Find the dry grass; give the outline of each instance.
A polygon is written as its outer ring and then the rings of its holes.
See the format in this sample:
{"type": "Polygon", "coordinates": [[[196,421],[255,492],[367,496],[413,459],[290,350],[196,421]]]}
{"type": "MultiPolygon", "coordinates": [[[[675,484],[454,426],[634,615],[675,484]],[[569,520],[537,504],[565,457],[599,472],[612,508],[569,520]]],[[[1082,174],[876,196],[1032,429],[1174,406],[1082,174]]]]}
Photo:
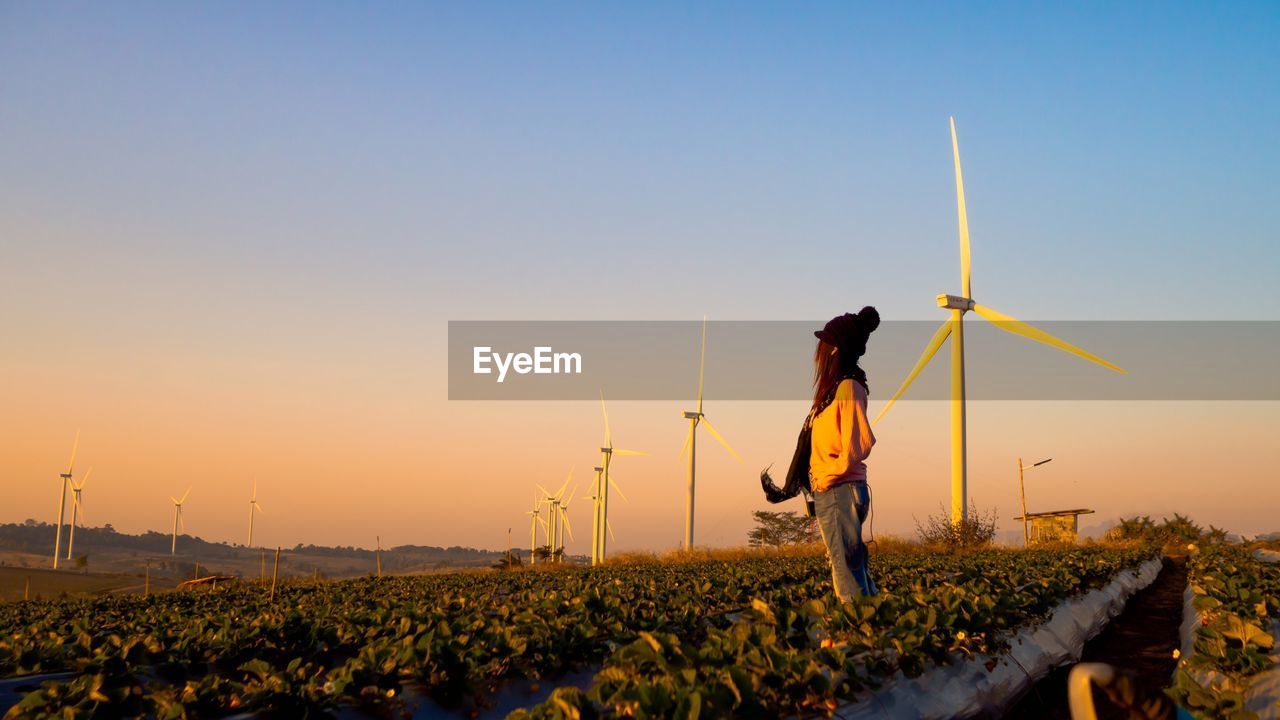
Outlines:
{"type": "MultiPolygon", "coordinates": [[[[631,551],[614,555],[607,560],[607,564],[616,565],[654,563],[688,562],[709,560],[728,561],[761,558],[822,556],[826,548],[819,542],[775,547],[762,547],[739,546],[714,548],[708,547],[696,547],[688,551],[681,549],[658,552],[631,551]]],[[[878,536],[870,546],[872,554],[887,553],[891,554],[933,552],[931,548],[914,541],[895,536],[878,536]]]]}
{"type": "MultiPolygon", "coordinates": [[[[142,591],[144,580],[137,575],[76,572],[72,570],[54,571],[50,569],[0,567],[0,600],[21,600],[29,593],[30,599],[46,599],[67,596],[96,596],[112,593],[142,591]]],[[[173,585],[153,577],[151,586],[155,590],[173,585]]]]}
{"type": "MultiPolygon", "coordinates": [[[[735,561],[764,558],[817,557],[824,555],[825,547],[819,542],[764,548],[745,546],[719,547],[697,547],[688,551],[681,549],[662,551],[629,551],[612,554],[604,564],[614,566],[707,561],[735,561]]],[[[1013,545],[993,545],[955,550],[944,546],[927,544],[914,539],[891,535],[879,535],[870,544],[871,555],[934,554],[966,554],[992,549],[1010,551],[1022,550],[1021,543],[1013,545]]],[[[1116,547],[1134,547],[1144,544],[1138,541],[1117,541],[1085,540],[1078,543],[1062,543],[1050,545],[1037,545],[1037,549],[1073,548],[1083,546],[1116,547]]],[[[536,571],[553,572],[563,569],[584,567],[578,563],[555,564],[545,563],[533,567],[523,566],[517,571],[536,571]]]]}

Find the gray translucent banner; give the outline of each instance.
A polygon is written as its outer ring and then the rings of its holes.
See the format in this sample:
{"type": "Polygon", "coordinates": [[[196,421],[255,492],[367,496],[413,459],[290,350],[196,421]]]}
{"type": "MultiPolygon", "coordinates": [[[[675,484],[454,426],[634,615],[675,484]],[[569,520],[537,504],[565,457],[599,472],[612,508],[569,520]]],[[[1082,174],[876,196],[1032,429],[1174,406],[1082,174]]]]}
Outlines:
{"type": "MultiPolygon", "coordinates": [[[[1127,370],[1123,375],[1044,344],[1007,332],[969,313],[964,323],[967,398],[978,400],[1206,400],[1279,401],[1280,321],[1044,321],[1030,324],[1127,370]]],[[[682,400],[696,396],[702,326],[701,321],[450,321],[448,332],[449,400],[594,400],[603,392],[615,400],[682,400]]],[[[794,400],[810,398],[815,331],[823,322],[781,321],[713,321],[708,323],[704,398],[711,400],[794,400]]],[[[862,365],[867,371],[873,399],[886,400],[896,391],[939,326],[939,322],[884,322],[871,337],[862,365]]],[[[901,401],[948,399],[951,351],[948,340],[903,397],[901,401]]]]}

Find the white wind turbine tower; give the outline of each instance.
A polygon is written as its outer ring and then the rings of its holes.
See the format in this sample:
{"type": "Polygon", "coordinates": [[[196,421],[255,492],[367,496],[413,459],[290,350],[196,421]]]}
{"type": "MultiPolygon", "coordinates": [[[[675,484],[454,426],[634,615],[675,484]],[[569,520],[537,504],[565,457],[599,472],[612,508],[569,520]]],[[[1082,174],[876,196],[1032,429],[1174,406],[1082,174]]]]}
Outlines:
{"type": "Polygon", "coordinates": [[[567,532],[569,540],[573,539],[571,524],[568,515],[568,510],[572,501],[572,494],[577,491],[577,485],[569,492],[568,497],[558,501],[556,507],[561,519],[557,524],[560,536],[559,540],[560,556],[563,562],[565,556],[565,533],[567,532]]]}
{"type": "Polygon", "coordinates": [[[530,565],[536,565],[536,532],[539,522],[545,524],[541,517],[541,501],[537,491],[535,489],[533,509],[526,513],[531,516],[531,547],[530,565]]]}
{"type": "Polygon", "coordinates": [[[967,482],[965,384],[963,327],[964,313],[971,310],[1001,329],[1059,349],[1120,373],[1127,372],[1116,365],[1019,320],[977,303],[972,298],[970,278],[971,254],[963,183],[954,118],[950,122],[956,185],[962,296],[938,294],[937,305],[950,310],[951,316],[941,325],[927,345],[923,353],[900,387],[876,418],[877,422],[906,390],[946,340],[951,338],[951,516],[954,524],[967,519],[967,482]]]}
{"type": "Polygon", "coordinates": [[[190,493],[192,487],[189,487],[180,500],[171,496],[171,501],[173,502],[175,511],[172,536],[171,549],[171,555],[176,554],[176,537],[180,524],[185,533],[185,524],[182,518],[182,507],[190,493]]]}
{"type": "MultiPolygon", "coordinates": [[[[610,476],[611,459],[613,455],[629,455],[642,456],[648,454],[644,452],[622,449],[613,447],[610,427],[603,393],[601,390],[601,402],[605,433],[605,445],[600,448],[603,458],[600,478],[597,495],[597,509],[600,527],[609,527],[608,514],[609,488],[612,487],[625,502],[626,498],[610,476]]],[[[607,549],[605,533],[597,532],[598,549],[595,563],[601,563],[607,558],[607,549]]]]}
{"type": "Polygon", "coordinates": [[[684,550],[692,549],[694,538],[696,433],[699,423],[705,424],[709,432],[736,459],[742,463],[742,459],[713,426],[703,412],[703,382],[704,378],[707,322],[704,315],[697,399],[697,410],[692,412],[686,411],[682,415],[691,422],[681,454],[681,458],[687,451],[688,457],[686,519],[684,550]]]}
{"type": "Polygon", "coordinates": [[[567,487],[572,477],[572,467],[565,482],[554,495],[540,485],[536,486],[545,496],[544,502],[549,506],[547,532],[548,542],[549,560],[554,561],[562,539],[562,529],[561,521],[565,518],[564,513],[563,499],[567,487]]]}
{"type": "Polygon", "coordinates": [[[77,484],[73,482],[71,484],[73,504],[73,514],[71,520],[69,531],[68,553],[66,559],[71,560],[73,556],[74,533],[77,522],[84,523],[84,513],[82,505],[82,491],[92,471],[92,466],[85,473],[80,482],[77,484]]]}
{"type": "MultiPolygon", "coordinates": [[[[595,482],[596,494],[582,497],[593,502],[593,527],[591,563],[595,566],[601,559],[598,554],[600,547],[599,535],[601,532],[599,506],[598,500],[601,496],[602,491],[600,489],[603,468],[598,466],[594,468],[595,474],[595,482]]],[[[606,521],[604,525],[611,539],[616,539],[610,522],[606,521]]]]}
{"type": "Polygon", "coordinates": [[[593,468],[595,474],[593,495],[583,497],[592,501],[592,510],[593,514],[591,556],[591,564],[596,565],[599,560],[598,556],[600,527],[599,498],[601,497],[600,486],[603,467],[597,466],[593,468]]]}
{"type": "Polygon", "coordinates": [[[548,553],[547,562],[555,562],[556,529],[557,515],[556,511],[557,497],[539,484],[538,489],[544,494],[541,503],[548,507],[548,516],[544,523],[544,538],[548,553]]]}
{"type": "Polygon", "coordinates": [[[253,489],[253,494],[249,502],[250,506],[249,515],[249,527],[247,547],[253,548],[254,517],[255,512],[264,512],[256,499],[257,489],[257,483],[255,479],[253,489]]]}
{"type": "Polygon", "coordinates": [[[66,471],[60,474],[62,480],[55,540],[55,546],[53,558],[53,569],[58,569],[60,550],[61,533],[65,510],[65,503],[68,486],[72,478],[74,462],[78,448],[78,443],[81,431],[77,430],[71,454],[66,471]]]}

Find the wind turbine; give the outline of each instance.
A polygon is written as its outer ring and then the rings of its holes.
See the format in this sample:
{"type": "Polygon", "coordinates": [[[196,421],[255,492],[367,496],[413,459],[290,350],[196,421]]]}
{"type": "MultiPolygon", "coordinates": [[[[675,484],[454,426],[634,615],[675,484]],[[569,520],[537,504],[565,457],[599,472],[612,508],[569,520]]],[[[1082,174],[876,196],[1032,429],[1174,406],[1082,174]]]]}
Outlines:
{"type": "Polygon", "coordinates": [[[66,559],[70,560],[73,556],[74,532],[76,527],[77,521],[84,522],[84,512],[82,506],[82,491],[92,471],[92,466],[85,473],[78,485],[72,481],[71,486],[73,493],[73,514],[71,520],[69,534],[68,551],[66,559]]]}
{"type": "Polygon", "coordinates": [[[538,524],[542,522],[540,510],[541,506],[541,502],[536,489],[534,495],[534,504],[533,509],[525,513],[531,516],[531,548],[530,565],[536,565],[536,532],[538,524]]]}
{"type": "MultiPolygon", "coordinates": [[[[602,531],[599,500],[602,492],[600,488],[603,467],[594,467],[596,475],[595,481],[596,495],[584,496],[583,499],[593,500],[593,527],[591,564],[595,565],[603,559],[598,554],[601,546],[599,536],[602,531]]],[[[606,521],[604,527],[611,538],[616,539],[610,522],[606,521]]]]}
{"type": "MultiPolygon", "coordinates": [[[[601,402],[605,433],[605,445],[600,448],[603,457],[598,496],[598,511],[600,519],[599,524],[603,527],[608,527],[608,513],[609,487],[613,487],[625,501],[626,497],[617,485],[611,478],[609,473],[613,454],[642,456],[648,454],[644,452],[613,448],[611,433],[603,391],[601,391],[601,402]]],[[[601,531],[598,538],[599,548],[596,562],[601,564],[607,557],[607,548],[605,534],[601,531]]]]}
{"type": "Polygon", "coordinates": [[[600,465],[593,468],[595,473],[594,488],[593,494],[589,496],[584,496],[584,499],[589,499],[593,502],[592,509],[593,519],[592,530],[591,563],[594,567],[599,561],[598,551],[599,547],[600,520],[599,503],[602,494],[600,488],[603,468],[600,465]]]}
{"type": "Polygon", "coordinates": [[[566,498],[557,502],[557,510],[560,516],[560,522],[556,523],[560,530],[560,538],[559,543],[562,562],[565,556],[565,545],[564,538],[566,531],[570,540],[573,539],[571,524],[568,515],[568,510],[572,501],[572,494],[577,491],[577,485],[569,492],[569,496],[566,498]]]}
{"type": "Polygon", "coordinates": [[[72,472],[77,451],[80,432],[78,428],[73,445],[73,447],[66,471],[60,474],[62,480],[55,540],[55,547],[53,559],[53,569],[57,570],[59,561],[61,533],[65,509],[65,503],[68,486],[73,476],[72,472]]]}
{"type": "Polygon", "coordinates": [[[563,499],[567,487],[572,477],[572,467],[565,482],[554,495],[540,485],[536,487],[545,494],[544,502],[549,506],[548,519],[548,547],[551,561],[555,561],[557,550],[561,547],[562,533],[561,521],[565,519],[563,507],[563,499]]]}
{"type": "Polygon", "coordinates": [[[253,489],[253,494],[250,501],[249,520],[249,530],[247,547],[253,547],[253,542],[254,518],[255,512],[264,512],[256,499],[257,489],[257,483],[255,479],[253,489]]]}
{"type": "Polygon", "coordinates": [[[185,524],[182,518],[182,507],[190,493],[191,489],[190,486],[180,501],[171,496],[171,501],[173,502],[175,511],[171,547],[171,555],[176,554],[176,537],[180,524],[185,533],[185,524]]]}
{"type": "Polygon", "coordinates": [[[558,498],[539,484],[538,488],[543,494],[542,503],[548,507],[548,517],[544,524],[544,535],[548,552],[547,562],[555,562],[557,531],[556,525],[557,521],[556,507],[558,498]]]}
{"type": "Polygon", "coordinates": [[[707,322],[704,315],[697,399],[697,410],[692,412],[686,411],[682,416],[691,422],[681,453],[681,458],[687,452],[689,457],[687,479],[686,525],[684,543],[684,549],[689,551],[693,547],[694,536],[696,432],[699,424],[703,423],[715,439],[736,459],[742,463],[742,459],[713,426],[703,412],[703,382],[704,378],[707,322]]]}
{"type": "Polygon", "coordinates": [[[1125,370],[1097,356],[1010,316],[975,302],[972,298],[970,278],[971,252],[960,159],[954,121],[951,117],[950,125],[955,173],[960,250],[961,296],[942,294],[937,295],[937,306],[950,310],[950,318],[943,323],[930,340],[921,356],[900,387],[875,419],[877,423],[929,362],[944,342],[951,338],[951,516],[953,523],[958,524],[967,519],[967,480],[965,382],[963,324],[964,312],[973,311],[1000,329],[1059,349],[1123,374],[1125,370]]]}

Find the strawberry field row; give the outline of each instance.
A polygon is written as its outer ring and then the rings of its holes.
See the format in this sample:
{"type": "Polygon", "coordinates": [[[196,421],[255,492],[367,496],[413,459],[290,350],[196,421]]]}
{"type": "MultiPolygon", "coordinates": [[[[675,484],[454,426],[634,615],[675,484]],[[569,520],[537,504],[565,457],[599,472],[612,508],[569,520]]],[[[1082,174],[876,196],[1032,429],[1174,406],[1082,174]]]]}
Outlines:
{"type": "MultiPolygon", "coordinates": [[[[1246,707],[1245,695],[1253,677],[1274,667],[1276,660],[1272,625],[1280,615],[1280,563],[1261,561],[1239,545],[1211,544],[1193,556],[1190,562],[1189,584],[1192,608],[1197,615],[1192,647],[1180,660],[1172,692],[1179,703],[1199,718],[1227,718],[1245,720],[1258,716],[1246,707]]],[[[1273,705],[1280,698],[1271,698],[1273,705]]]]}
{"type": "Polygon", "coordinates": [[[881,584],[882,594],[847,604],[830,603],[828,593],[810,592],[803,603],[784,605],[761,599],[733,622],[710,628],[703,638],[689,638],[667,633],[647,633],[611,655],[589,689],[559,688],[541,705],[512,715],[516,718],[586,718],[619,716],[644,718],[747,717],[763,718],[830,714],[841,703],[858,700],[898,672],[915,678],[930,664],[946,664],[958,657],[1001,651],[1013,629],[1043,616],[1066,597],[1102,586],[1122,569],[1133,567],[1155,553],[1150,549],[1111,550],[1084,548],[1068,550],[998,551],[931,559],[911,573],[881,584]]]}
{"type": "Polygon", "coordinates": [[[10,712],[17,714],[74,716],[110,706],[118,714],[150,714],[159,717],[214,717],[241,710],[270,709],[293,714],[355,704],[380,712],[396,706],[408,686],[448,703],[482,702],[496,684],[509,677],[535,678],[605,662],[605,668],[588,694],[559,691],[551,704],[532,711],[543,716],[566,702],[585,713],[634,710],[660,716],[693,704],[749,710],[812,712],[900,668],[910,674],[955,652],[982,652],[997,646],[1006,631],[1043,615],[1062,597],[1099,585],[1150,551],[1083,548],[1065,551],[992,551],[959,556],[887,555],[872,561],[883,595],[840,607],[822,601],[831,594],[829,570],[822,556],[614,566],[593,569],[370,579],[322,584],[287,585],[272,602],[260,588],[250,586],[154,596],[16,603],[0,606],[0,676],[70,671],[72,679],[46,683],[10,712]]]}

